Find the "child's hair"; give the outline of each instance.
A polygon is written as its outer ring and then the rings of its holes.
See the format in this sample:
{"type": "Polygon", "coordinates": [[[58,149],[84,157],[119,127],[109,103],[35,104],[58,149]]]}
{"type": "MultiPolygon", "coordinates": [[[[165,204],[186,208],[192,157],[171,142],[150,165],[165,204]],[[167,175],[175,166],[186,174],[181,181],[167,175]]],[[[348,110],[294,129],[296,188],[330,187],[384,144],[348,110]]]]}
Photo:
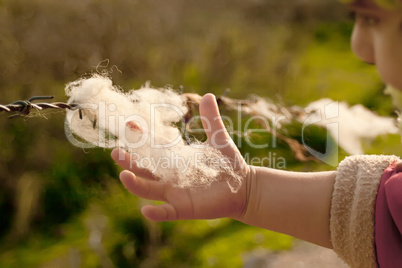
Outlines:
{"type": "MultiPolygon", "coordinates": [[[[389,9],[393,9],[396,8],[401,7],[402,0],[372,0],[381,7],[389,9]]],[[[361,0],[340,0],[341,2],[348,3],[354,3],[359,4],[359,2],[365,2],[361,0]]]]}

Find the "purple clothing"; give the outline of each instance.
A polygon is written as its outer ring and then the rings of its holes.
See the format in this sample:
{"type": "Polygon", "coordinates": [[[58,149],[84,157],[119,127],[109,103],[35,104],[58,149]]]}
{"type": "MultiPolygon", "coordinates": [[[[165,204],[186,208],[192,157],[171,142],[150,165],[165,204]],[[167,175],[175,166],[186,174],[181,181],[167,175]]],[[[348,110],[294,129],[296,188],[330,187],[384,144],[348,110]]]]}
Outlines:
{"type": "Polygon", "coordinates": [[[402,172],[398,172],[395,167],[396,162],[384,170],[376,199],[375,216],[375,239],[377,263],[380,268],[402,267],[402,172]]]}

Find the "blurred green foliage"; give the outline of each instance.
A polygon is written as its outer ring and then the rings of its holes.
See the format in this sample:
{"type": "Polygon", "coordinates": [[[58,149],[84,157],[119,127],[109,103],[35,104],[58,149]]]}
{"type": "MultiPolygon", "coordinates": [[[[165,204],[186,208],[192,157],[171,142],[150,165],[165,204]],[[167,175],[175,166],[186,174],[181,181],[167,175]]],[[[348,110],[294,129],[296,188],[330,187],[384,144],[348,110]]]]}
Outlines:
{"type": "MultiPolygon", "coordinates": [[[[153,0],[136,1],[124,0],[77,0],[65,1],[43,0],[1,0],[0,5],[0,103],[5,104],[36,95],[55,94],[58,101],[65,101],[64,84],[96,70],[110,70],[115,83],[125,88],[136,88],[150,79],[154,86],[171,85],[176,88],[182,84],[186,92],[222,94],[226,88],[231,88],[229,97],[244,98],[252,94],[271,98],[286,105],[304,105],[323,96],[352,103],[361,103],[383,115],[392,115],[391,102],[381,94],[382,85],[372,66],[365,66],[352,55],[348,46],[352,24],[346,17],[347,12],[336,1],[298,0],[279,1],[271,0],[253,1],[173,0],[169,1],[153,0]],[[99,64],[106,59],[110,61],[109,67],[99,64]]],[[[43,118],[7,119],[7,114],[0,114],[0,214],[0,267],[180,267],[241,267],[243,254],[257,247],[273,250],[283,250],[291,247],[291,238],[224,219],[209,221],[173,222],[157,224],[148,222],[141,217],[139,207],[146,202],[128,194],[117,181],[119,169],[111,160],[108,151],[100,149],[85,150],[73,147],[65,137],[62,113],[46,113],[43,118]]],[[[271,153],[286,160],[286,168],[296,170],[316,170],[334,168],[323,164],[298,162],[286,144],[278,143],[276,147],[256,150],[247,146],[240,138],[242,154],[250,153],[254,157],[263,157],[271,153]]],[[[395,153],[397,137],[393,135],[379,138],[365,146],[370,153],[395,153]]],[[[300,126],[294,124],[284,129],[284,134],[300,139],[300,126]]],[[[273,139],[267,132],[249,137],[253,142],[262,144],[273,139]]],[[[313,139],[310,146],[317,148],[323,143],[313,139]]],[[[311,128],[312,136],[322,130],[311,128]]],[[[340,151],[340,160],[347,154],[340,151]]]]}

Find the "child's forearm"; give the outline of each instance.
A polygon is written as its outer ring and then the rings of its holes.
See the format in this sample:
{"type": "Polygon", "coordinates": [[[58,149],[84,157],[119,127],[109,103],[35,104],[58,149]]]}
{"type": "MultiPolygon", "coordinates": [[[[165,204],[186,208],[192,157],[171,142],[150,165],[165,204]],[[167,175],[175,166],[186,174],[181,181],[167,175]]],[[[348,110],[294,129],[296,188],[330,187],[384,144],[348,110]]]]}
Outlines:
{"type": "Polygon", "coordinates": [[[329,229],[331,200],[336,173],[335,171],[310,173],[294,172],[283,171],[266,168],[252,167],[250,177],[247,181],[248,200],[243,214],[237,220],[241,221],[247,224],[279,232],[293,236],[325,247],[332,248],[329,229]]]}

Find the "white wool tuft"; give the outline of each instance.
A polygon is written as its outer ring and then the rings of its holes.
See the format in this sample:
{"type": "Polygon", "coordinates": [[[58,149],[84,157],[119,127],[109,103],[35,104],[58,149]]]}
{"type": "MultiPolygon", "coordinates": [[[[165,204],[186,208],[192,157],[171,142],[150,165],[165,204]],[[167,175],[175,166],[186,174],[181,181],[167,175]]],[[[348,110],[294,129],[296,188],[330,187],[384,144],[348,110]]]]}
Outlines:
{"type": "Polygon", "coordinates": [[[150,171],[163,182],[169,183],[181,188],[207,187],[212,183],[221,178],[223,174],[229,175],[228,184],[233,192],[237,191],[241,184],[242,178],[241,174],[237,173],[230,164],[230,160],[213,147],[199,143],[188,144],[182,139],[182,134],[176,125],[188,111],[183,98],[171,89],[154,89],[147,84],[139,90],[135,90],[125,93],[113,85],[109,78],[99,75],[93,75],[92,77],[71,82],[66,87],[66,93],[70,98],[68,102],[78,104],[81,111],[81,120],[79,110],[67,111],[66,121],[73,134],[80,137],[94,146],[109,148],[121,147],[130,153],[135,164],[150,171]]]}
{"type": "MultiPolygon", "coordinates": [[[[351,154],[357,155],[365,153],[362,146],[362,140],[372,140],[379,135],[390,134],[396,134],[398,129],[393,118],[384,117],[378,115],[361,105],[350,106],[345,102],[337,102],[333,100],[325,98],[310,103],[306,109],[312,111],[318,111],[309,116],[309,120],[312,120],[316,124],[327,128],[333,137],[344,150],[351,154]],[[337,127],[330,127],[334,122],[337,127]]],[[[307,118],[302,118],[305,123],[307,118]]]]}

